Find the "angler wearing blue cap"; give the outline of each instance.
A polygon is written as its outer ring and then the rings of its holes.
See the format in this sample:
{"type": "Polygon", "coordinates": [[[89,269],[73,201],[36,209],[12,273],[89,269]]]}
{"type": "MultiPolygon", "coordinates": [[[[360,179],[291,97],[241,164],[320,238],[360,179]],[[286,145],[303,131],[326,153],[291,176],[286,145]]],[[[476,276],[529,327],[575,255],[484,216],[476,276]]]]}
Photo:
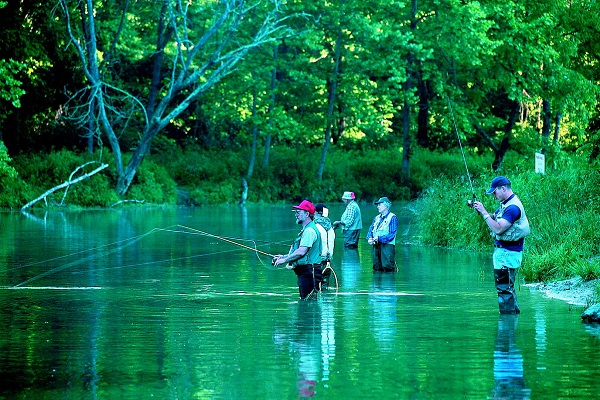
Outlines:
{"type": "Polygon", "coordinates": [[[524,245],[524,239],[530,232],[529,223],[522,203],[512,190],[510,181],[505,176],[498,176],[493,179],[487,194],[492,194],[501,205],[492,215],[487,211],[481,202],[475,201],[472,206],[482,215],[494,238],[494,247],[493,260],[495,283],[498,294],[499,309],[501,314],[520,314],[514,287],[516,272],[522,261],[522,253],[524,245]]]}

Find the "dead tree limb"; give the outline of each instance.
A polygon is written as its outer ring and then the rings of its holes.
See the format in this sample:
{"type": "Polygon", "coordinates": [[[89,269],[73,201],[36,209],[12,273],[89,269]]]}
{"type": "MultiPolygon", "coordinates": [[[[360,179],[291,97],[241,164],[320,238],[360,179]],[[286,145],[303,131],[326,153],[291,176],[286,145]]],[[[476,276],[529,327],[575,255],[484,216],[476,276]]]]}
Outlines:
{"type": "Polygon", "coordinates": [[[64,202],[64,199],[70,186],[88,178],[104,169],[108,167],[108,164],[101,164],[98,168],[75,179],[72,179],[74,174],[88,165],[93,164],[99,163],[94,161],[93,162],[89,162],[76,168],[71,174],[68,181],[65,182],[48,190],[41,195],[37,198],[31,201],[22,207],[21,210],[22,211],[30,207],[37,202],[43,199],[45,202],[47,196],[61,189],[66,188],[62,201],[64,202]]]}

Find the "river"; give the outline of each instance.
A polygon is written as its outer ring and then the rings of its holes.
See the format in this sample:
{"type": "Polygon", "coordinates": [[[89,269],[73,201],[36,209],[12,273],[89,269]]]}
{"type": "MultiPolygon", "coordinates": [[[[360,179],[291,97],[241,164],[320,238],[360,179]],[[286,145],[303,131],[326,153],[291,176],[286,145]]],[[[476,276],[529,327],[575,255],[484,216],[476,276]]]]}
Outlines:
{"type": "MultiPolygon", "coordinates": [[[[599,347],[600,332],[579,320],[583,308],[545,297],[521,285],[517,294],[522,312],[519,316],[499,316],[490,255],[410,245],[410,217],[402,217],[396,255],[399,271],[392,274],[372,273],[370,248],[364,239],[357,250],[343,250],[341,238],[337,238],[333,264],[339,279],[339,289],[324,292],[317,301],[299,303],[295,275],[288,270],[272,268],[268,254],[285,253],[299,230],[289,206],[250,206],[246,207],[150,208],[38,214],[0,213],[0,399],[374,399],[593,399],[600,391],[599,347]]],[[[362,238],[377,209],[362,204],[365,225],[362,238]]],[[[343,204],[332,206],[331,217],[342,215],[343,204]]]]}

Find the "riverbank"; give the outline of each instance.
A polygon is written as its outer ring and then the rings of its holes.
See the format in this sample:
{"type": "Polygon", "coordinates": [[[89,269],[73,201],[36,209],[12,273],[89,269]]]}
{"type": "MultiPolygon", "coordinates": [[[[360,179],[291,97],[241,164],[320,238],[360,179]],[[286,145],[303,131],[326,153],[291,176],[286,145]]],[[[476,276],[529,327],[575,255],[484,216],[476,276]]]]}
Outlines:
{"type": "Polygon", "coordinates": [[[587,307],[598,302],[598,296],[596,293],[596,287],[599,283],[599,279],[589,281],[585,281],[581,277],[577,277],[569,279],[546,283],[534,283],[524,285],[534,290],[540,290],[545,296],[566,301],[569,304],[587,307]]]}

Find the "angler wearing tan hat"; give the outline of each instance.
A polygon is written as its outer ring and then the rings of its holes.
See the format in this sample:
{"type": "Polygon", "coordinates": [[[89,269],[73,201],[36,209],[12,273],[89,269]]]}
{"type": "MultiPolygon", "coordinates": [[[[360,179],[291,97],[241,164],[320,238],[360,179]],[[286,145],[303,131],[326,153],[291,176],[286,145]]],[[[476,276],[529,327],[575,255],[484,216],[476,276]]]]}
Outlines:
{"type": "Polygon", "coordinates": [[[369,229],[367,236],[367,241],[372,247],[373,270],[383,272],[393,272],[397,271],[395,259],[395,241],[398,224],[398,219],[396,215],[390,212],[391,202],[387,197],[382,197],[375,203],[379,213],[374,219],[369,229]]]}
{"type": "Polygon", "coordinates": [[[287,269],[291,269],[297,274],[300,299],[306,299],[316,298],[322,279],[322,271],[321,267],[322,255],[322,243],[319,231],[313,220],[314,215],[316,210],[314,205],[308,200],[303,200],[299,205],[293,207],[297,224],[302,225],[302,229],[292,245],[290,251],[287,255],[275,255],[271,263],[275,266],[285,265],[287,269]]]}
{"type": "Polygon", "coordinates": [[[361,230],[362,228],[362,223],[361,212],[357,202],[355,200],[355,193],[347,191],[342,195],[342,201],[346,204],[346,208],[339,221],[335,221],[333,224],[334,229],[341,225],[344,238],[344,247],[351,248],[357,248],[361,230]]]}

